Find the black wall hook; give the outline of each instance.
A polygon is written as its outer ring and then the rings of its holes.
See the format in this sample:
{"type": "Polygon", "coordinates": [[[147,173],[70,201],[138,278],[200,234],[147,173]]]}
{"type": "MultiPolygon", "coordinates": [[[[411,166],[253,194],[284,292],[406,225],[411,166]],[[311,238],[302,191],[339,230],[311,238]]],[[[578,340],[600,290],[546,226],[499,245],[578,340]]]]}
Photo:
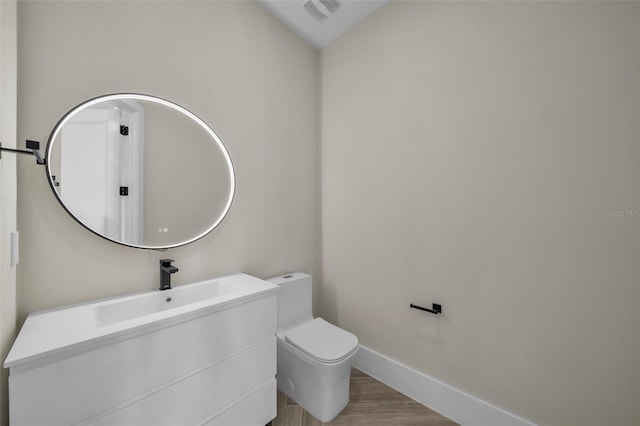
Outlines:
{"type": "MultiPolygon", "coordinates": [[[[3,148],[0,141],[0,153],[3,151],[21,154],[35,155],[37,164],[41,165],[45,164],[46,160],[42,158],[39,152],[40,144],[38,141],[26,140],[26,148],[29,150],[21,150],[9,148],[3,148]]],[[[1,160],[1,153],[0,158],[1,160]]]]}
{"type": "Polygon", "coordinates": [[[410,304],[410,308],[412,308],[428,312],[437,315],[442,313],[442,305],[433,303],[432,305],[432,309],[430,309],[413,304],[410,304]]]}

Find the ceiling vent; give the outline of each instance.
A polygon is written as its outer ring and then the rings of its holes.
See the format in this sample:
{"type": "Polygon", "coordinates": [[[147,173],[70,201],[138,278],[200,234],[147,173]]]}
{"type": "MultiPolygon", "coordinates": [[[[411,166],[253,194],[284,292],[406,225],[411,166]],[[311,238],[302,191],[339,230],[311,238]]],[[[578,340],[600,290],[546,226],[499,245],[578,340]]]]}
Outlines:
{"type": "Polygon", "coordinates": [[[340,6],[340,2],[337,0],[307,0],[303,5],[304,10],[315,19],[320,22],[324,21],[327,17],[334,13],[340,6]]]}

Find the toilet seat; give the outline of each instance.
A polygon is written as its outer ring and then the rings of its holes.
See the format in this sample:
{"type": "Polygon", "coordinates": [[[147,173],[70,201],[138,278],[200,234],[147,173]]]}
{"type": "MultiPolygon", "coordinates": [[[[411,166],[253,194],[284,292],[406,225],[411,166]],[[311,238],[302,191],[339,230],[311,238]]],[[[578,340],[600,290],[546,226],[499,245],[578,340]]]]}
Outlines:
{"type": "Polygon", "coordinates": [[[316,318],[284,333],[284,337],[287,342],[299,349],[319,362],[328,363],[337,363],[351,356],[358,347],[358,341],[356,336],[349,332],[331,324],[321,318],[316,318]]]}

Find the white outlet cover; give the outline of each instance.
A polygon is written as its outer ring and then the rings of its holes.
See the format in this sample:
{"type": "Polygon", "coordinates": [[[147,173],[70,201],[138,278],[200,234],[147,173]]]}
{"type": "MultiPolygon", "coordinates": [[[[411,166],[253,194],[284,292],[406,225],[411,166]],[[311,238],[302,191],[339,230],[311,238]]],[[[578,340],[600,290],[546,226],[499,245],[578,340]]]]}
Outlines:
{"type": "Polygon", "coordinates": [[[19,233],[20,232],[16,231],[15,232],[11,232],[11,242],[10,247],[11,245],[10,256],[10,264],[12,267],[17,265],[19,262],[19,233]]]}

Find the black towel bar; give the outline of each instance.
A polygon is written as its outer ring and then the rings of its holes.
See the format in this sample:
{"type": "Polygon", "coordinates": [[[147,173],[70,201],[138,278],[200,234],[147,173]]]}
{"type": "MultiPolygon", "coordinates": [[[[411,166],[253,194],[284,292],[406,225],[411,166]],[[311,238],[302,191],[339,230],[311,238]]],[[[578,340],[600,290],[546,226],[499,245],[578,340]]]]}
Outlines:
{"type": "Polygon", "coordinates": [[[418,309],[424,311],[437,315],[442,313],[442,305],[433,303],[432,305],[432,309],[430,309],[413,304],[410,304],[410,308],[418,309]]]}
{"type": "Polygon", "coordinates": [[[24,150],[9,148],[3,148],[0,141],[0,160],[1,158],[1,152],[5,151],[14,153],[19,154],[35,155],[37,164],[42,165],[46,164],[46,159],[42,158],[38,150],[39,150],[40,143],[38,141],[26,140],[26,146],[29,150],[24,150]]]}

